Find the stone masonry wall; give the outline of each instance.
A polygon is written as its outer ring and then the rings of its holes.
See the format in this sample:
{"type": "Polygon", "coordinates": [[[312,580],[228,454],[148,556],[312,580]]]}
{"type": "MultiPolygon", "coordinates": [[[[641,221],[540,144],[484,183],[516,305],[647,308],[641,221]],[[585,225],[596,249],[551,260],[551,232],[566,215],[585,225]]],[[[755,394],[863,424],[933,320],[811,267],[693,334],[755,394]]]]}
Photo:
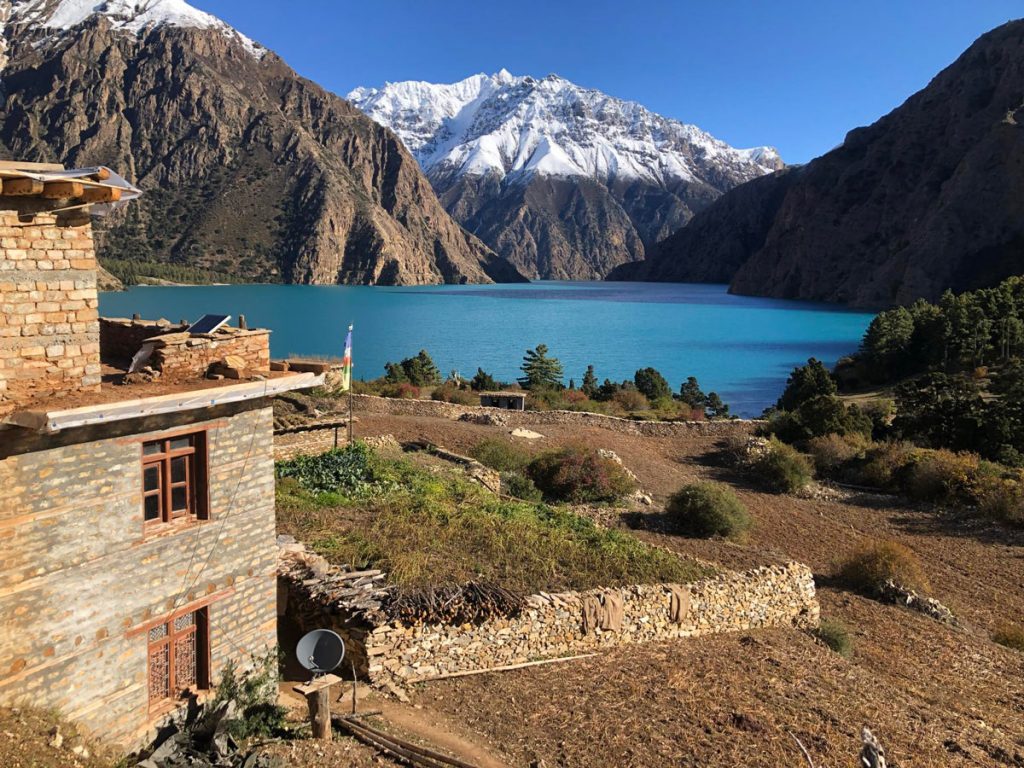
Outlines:
{"type": "Polygon", "coordinates": [[[91,225],[59,226],[54,214],[36,214],[31,223],[21,221],[15,211],[0,212],[0,405],[4,400],[21,401],[34,397],[93,389],[100,384],[98,311],[96,264],[91,225]]]}
{"type": "Polygon", "coordinates": [[[445,674],[507,666],[534,660],[583,653],[620,645],[770,627],[818,627],[820,615],[812,572],[807,566],[796,563],[758,568],[742,573],[728,572],[710,579],[682,585],[661,584],[528,596],[525,609],[517,616],[490,619],[478,625],[409,625],[387,621],[380,612],[349,607],[346,601],[365,597],[349,598],[332,586],[337,568],[300,545],[285,542],[279,553],[278,572],[287,601],[286,612],[302,629],[329,628],[341,634],[360,674],[381,687],[401,686],[445,674]],[[621,626],[616,630],[584,629],[584,602],[612,593],[622,600],[621,626]],[[305,563],[304,568],[295,569],[296,561],[305,563]],[[673,601],[680,609],[673,615],[673,601]]]}
{"type": "Polygon", "coordinates": [[[389,398],[367,395],[353,395],[353,407],[354,413],[444,418],[455,420],[478,421],[512,427],[529,427],[553,424],[604,428],[619,433],[655,437],[667,437],[697,435],[718,436],[723,437],[735,434],[748,435],[762,422],[754,420],[738,420],[670,422],[638,421],[593,413],[570,411],[519,411],[477,406],[466,406],[438,401],[389,398]]]}
{"type": "Polygon", "coordinates": [[[101,347],[104,360],[123,365],[130,361],[145,340],[157,345],[148,364],[166,376],[185,377],[204,376],[211,364],[222,361],[229,356],[238,358],[246,370],[255,372],[268,371],[270,367],[269,329],[243,329],[224,327],[212,334],[187,334],[181,325],[173,326],[167,322],[100,318],[101,347]]]}
{"type": "Polygon", "coordinates": [[[194,413],[148,418],[144,421],[114,423],[105,438],[89,427],[76,439],[73,429],[48,438],[37,435],[23,444],[9,431],[0,435],[11,440],[10,450],[0,453],[0,536],[3,550],[0,579],[0,704],[53,707],[106,739],[132,746],[147,738],[158,721],[149,715],[147,681],[147,637],[140,627],[183,605],[210,599],[211,673],[215,682],[228,659],[244,667],[251,653],[259,653],[276,644],[276,561],[271,410],[265,401],[254,405],[205,411],[206,420],[193,422],[194,413]],[[166,434],[207,428],[210,521],[143,534],[141,489],[141,442],[166,434]]]}
{"type": "Polygon", "coordinates": [[[806,566],[794,563],[784,566],[764,567],[742,573],[732,573],[687,585],[641,585],[618,589],[528,597],[528,606],[519,617],[489,620],[478,626],[406,625],[394,624],[375,628],[366,638],[366,653],[371,659],[369,670],[371,681],[391,679],[402,685],[449,673],[511,665],[536,659],[583,653],[621,645],[726,632],[785,626],[810,628],[818,626],[819,612],[812,573],[806,566]],[[583,598],[610,592],[621,595],[624,606],[620,631],[595,630],[585,635],[582,628],[583,598]],[[669,620],[673,588],[688,596],[690,604],[679,624],[669,620]]]}

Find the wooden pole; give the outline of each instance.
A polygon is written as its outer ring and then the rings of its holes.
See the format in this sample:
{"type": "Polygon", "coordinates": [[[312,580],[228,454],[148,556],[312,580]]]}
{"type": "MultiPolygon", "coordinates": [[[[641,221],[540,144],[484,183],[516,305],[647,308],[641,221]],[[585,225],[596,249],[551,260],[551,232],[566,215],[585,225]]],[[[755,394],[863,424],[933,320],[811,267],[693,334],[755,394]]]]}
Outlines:
{"type": "Polygon", "coordinates": [[[337,675],[329,674],[316,679],[305,685],[295,686],[293,690],[305,696],[308,708],[313,738],[326,741],[330,741],[332,737],[330,704],[331,700],[331,686],[342,681],[337,675]]]}

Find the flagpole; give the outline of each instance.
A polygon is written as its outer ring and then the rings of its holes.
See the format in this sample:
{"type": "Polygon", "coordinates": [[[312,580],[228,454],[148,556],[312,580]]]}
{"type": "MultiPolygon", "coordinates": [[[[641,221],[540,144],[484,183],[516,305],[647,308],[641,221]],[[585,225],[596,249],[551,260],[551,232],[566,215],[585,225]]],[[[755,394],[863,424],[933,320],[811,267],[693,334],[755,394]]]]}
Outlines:
{"type": "MultiPolygon", "coordinates": [[[[348,444],[351,446],[353,442],[353,383],[354,363],[350,362],[350,366],[348,394],[348,444]]],[[[350,335],[354,325],[350,323],[349,331],[350,335]]]]}

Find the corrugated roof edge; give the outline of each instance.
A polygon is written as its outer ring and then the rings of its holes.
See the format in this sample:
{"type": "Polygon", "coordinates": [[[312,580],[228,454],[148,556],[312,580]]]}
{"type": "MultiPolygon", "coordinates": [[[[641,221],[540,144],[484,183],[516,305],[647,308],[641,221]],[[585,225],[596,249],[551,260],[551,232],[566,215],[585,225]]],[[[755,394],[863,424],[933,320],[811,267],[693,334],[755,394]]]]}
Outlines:
{"type": "Polygon", "coordinates": [[[194,410],[274,396],[284,392],[321,386],[325,376],[311,373],[300,373],[263,380],[130,400],[83,406],[62,410],[29,409],[16,411],[7,416],[1,423],[20,427],[47,434],[52,434],[68,429],[189,410],[194,410]]]}

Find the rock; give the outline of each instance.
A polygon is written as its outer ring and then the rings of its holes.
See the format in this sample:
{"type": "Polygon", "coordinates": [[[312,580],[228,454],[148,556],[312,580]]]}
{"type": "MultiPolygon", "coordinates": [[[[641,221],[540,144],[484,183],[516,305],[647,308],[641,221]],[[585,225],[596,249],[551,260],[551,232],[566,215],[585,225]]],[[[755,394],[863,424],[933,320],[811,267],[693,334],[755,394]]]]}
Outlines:
{"type": "Polygon", "coordinates": [[[50,730],[47,744],[54,749],[59,749],[62,747],[64,739],[60,731],[59,725],[56,725],[50,730]]]}
{"type": "Polygon", "coordinates": [[[535,440],[544,438],[544,435],[524,428],[516,428],[510,431],[511,436],[531,440],[535,440]]]}

